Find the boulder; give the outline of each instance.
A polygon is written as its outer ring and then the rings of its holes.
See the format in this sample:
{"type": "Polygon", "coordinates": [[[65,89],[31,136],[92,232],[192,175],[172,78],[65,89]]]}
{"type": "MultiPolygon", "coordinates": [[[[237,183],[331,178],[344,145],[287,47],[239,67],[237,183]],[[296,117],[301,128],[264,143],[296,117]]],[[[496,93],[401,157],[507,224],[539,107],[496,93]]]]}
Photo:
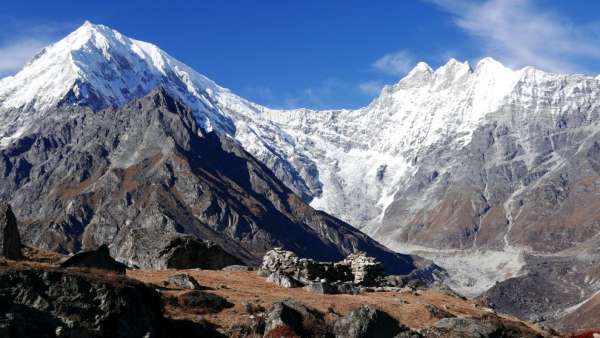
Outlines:
{"type": "Polygon", "coordinates": [[[322,294],[337,294],[338,292],[337,288],[330,284],[323,282],[308,282],[304,287],[305,290],[315,293],[322,294]]]}
{"type": "Polygon", "coordinates": [[[265,321],[265,337],[278,337],[282,336],[289,337],[296,336],[300,337],[313,336],[319,336],[327,331],[322,314],[303,305],[293,300],[287,300],[276,302],[267,314],[265,321]]]}
{"type": "Polygon", "coordinates": [[[18,260],[23,258],[21,250],[22,246],[18,227],[17,226],[17,222],[10,205],[6,202],[0,201],[0,255],[13,260],[18,260]]]}
{"type": "Polygon", "coordinates": [[[177,287],[193,290],[199,290],[203,287],[198,283],[196,279],[188,274],[178,274],[170,277],[166,280],[167,285],[173,285],[177,287]]]}
{"type": "Polygon", "coordinates": [[[404,331],[408,331],[408,329],[400,325],[398,321],[384,312],[366,305],[353,310],[347,315],[338,319],[334,325],[335,336],[339,338],[374,338],[393,337],[404,331]]]}
{"type": "Polygon", "coordinates": [[[11,333],[2,337],[142,337],[159,337],[162,325],[162,307],[159,294],[151,288],[143,284],[123,279],[105,279],[101,276],[89,277],[79,273],[71,273],[67,271],[27,269],[23,270],[9,270],[0,272],[0,320],[11,333]]]}
{"type": "Polygon", "coordinates": [[[115,260],[110,255],[109,247],[105,244],[92,251],[80,252],[70,257],[60,264],[61,267],[66,268],[74,267],[83,268],[89,268],[107,270],[115,273],[122,274],[126,273],[127,266],[115,260]]]}
{"type": "Polygon", "coordinates": [[[427,303],[426,308],[432,318],[439,319],[456,317],[455,315],[439,307],[432,304],[428,304],[427,303]]]}
{"type": "Polygon", "coordinates": [[[211,313],[218,313],[224,309],[233,307],[234,305],[226,300],[226,298],[213,293],[196,290],[192,290],[177,297],[177,303],[183,307],[192,308],[197,312],[202,314],[211,313]]]}
{"type": "Polygon", "coordinates": [[[218,245],[210,241],[203,241],[191,236],[179,236],[172,239],[158,254],[159,267],[170,269],[183,269],[196,268],[214,270],[219,270],[227,266],[242,264],[241,260],[225,251],[218,245]]]}
{"type": "Polygon", "coordinates": [[[349,267],[354,277],[354,281],[356,284],[369,285],[374,285],[378,283],[378,280],[384,276],[384,268],[383,264],[372,257],[367,256],[365,252],[359,252],[348,255],[339,265],[345,265],[349,267]]]}
{"type": "Polygon", "coordinates": [[[278,272],[273,272],[266,278],[267,282],[273,283],[286,288],[297,288],[302,286],[303,284],[298,281],[292,277],[289,276],[285,274],[278,272]]]}
{"type": "Polygon", "coordinates": [[[425,338],[423,335],[418,332],[410,330],[406,330],[408,331],[404,331],[395,336],[394,338],[425,338]]]}

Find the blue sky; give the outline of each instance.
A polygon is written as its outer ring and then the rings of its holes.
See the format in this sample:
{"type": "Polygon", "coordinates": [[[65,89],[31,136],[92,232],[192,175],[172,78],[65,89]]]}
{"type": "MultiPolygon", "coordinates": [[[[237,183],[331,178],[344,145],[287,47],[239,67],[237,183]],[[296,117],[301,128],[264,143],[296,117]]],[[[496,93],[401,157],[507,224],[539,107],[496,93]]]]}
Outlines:
{"type": "Polygon", "coordinates": [[[490,0],[485,1],[449,0],[364,1],[352,0],[293,0],[135,1],[16,1],[6,0],[0,13],[0,76],[16,72],[38,50],[74,30],[86,20],[107,25],[133,38],[151,42],[220,84],[249,99],[272,107],[351,108],[366,105],[377,93],[383,84],[395,83],[419,61],[426,61],[435,68],[451,57],[476,63],[480,57],[491,56],[512,67],[531,65],[550,71],[600,74],[600,2],[592,1],[490,0]]]}

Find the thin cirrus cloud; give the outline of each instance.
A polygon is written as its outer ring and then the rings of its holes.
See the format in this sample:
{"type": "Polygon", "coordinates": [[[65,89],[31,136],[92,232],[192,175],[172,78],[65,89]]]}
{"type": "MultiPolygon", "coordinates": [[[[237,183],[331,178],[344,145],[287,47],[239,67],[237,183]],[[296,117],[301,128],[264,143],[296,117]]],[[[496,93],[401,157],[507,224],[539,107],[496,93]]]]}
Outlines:
{"type": "Polygon", "coordinates": [[[0,76],[11,74],[22,68],[33,56],[47,45],[49,44],[49,40],[30,38],[26,37],[18,40],[11,41],[0,46],[0,76]]]}
{"type": "Polygon", "coordinates": [[[395,76],[399,76],[404,74],[408,72],[413,67],[415,62],[414,58],[410,52],[406,50],[400,50],[400,51],[383,55],[383,56],[375,61],[371,66],[375,70],[382,73],[395,76]]]}
{"type": "Polygon", "coordinates": [[[489,0],[482,2],[478,2],[463,0],[425,0],[436,5],[453,16],[453,21],[458,27],[477,40],[477,47],[484,56],[491,56],[500,60],[512,67],[535,66],[545,70],[559,72],[587,72],[586,63],[600,57],[600,43],[594,23],[575,24],[550,10],[542,7],[538,2],[531,0],[489,0]]]}
{"type": "Polygon", "coordinates": [[[364,94],[370,96],[375,96],[379,94],[383,88],[384,86],[383,82],[379,81],[369,81],[361,83],[358,86],[359,91],[364,94]]]}
{"type": "Polygon", "coordinates": [[[0,77],[6,76],[14,73],[21,69],[33,56],[62,35],[71,30],[75,23],[59,22],[50,22],[34,23],[16,20],[3,20],[0,24],[0,77]]]}

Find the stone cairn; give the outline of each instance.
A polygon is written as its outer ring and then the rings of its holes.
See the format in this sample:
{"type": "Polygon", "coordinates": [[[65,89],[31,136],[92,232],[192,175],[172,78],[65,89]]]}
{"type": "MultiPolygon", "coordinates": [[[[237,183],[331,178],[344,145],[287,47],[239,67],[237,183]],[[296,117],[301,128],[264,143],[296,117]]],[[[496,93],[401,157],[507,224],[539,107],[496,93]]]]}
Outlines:
{"type": "Polygon", "coordinates": [[[356,252],[346,257],[340,264],[349,266],[354,277],[354,283],[365,285],[373,285],[377,283],[378,279],[384,275],[384,265],[373,257],[367,256],[365,252],[356,252]]]}
{"type": "Polygon", "coordinates": [[[364,252],[360,252],[352,254],[342,261],[336,263],[330,262],[321,262],[305,258],[301,258],[292,252],[279,248],[275,248],[264,255],[259,273],[265,276],[267,280],[283,287],[304,287],[309,290],[321,293],[357,293],[361,287],[372,286],[379,286],[383,280],[384,272],[383,265],[374,258],[367,256],[364,252]]]}
{"type": "Polygon", "coordinates": [[[303,283],[325,280],[328,281],[350,281],[354,278],[350,270],[349,266],[341,264],[329,262],[321,262],[305,258],[300,258],[292,252],[278,248],[269,251],[264,255],[261,270],[269,272],[275,272],[287,275],[292,277],[303,283]]]}

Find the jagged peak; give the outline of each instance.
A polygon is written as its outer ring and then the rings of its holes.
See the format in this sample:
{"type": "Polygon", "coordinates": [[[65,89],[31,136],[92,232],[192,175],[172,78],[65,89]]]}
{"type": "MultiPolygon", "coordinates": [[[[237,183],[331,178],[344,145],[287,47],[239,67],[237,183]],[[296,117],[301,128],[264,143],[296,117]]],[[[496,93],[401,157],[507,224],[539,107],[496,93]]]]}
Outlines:
{"type": "Polygon", "coordinates": [[[422,62],[418,62],[414,68],[409,72],[407,76],[409,76],[412,74],[417,73],[421,73],[423,72],[428,73],[432,73],[433,71],[431,67],[425,62],[421,61],[422,62]]]}
{"type": "Polygon", "coordinates": [[[471,72],[471,68],[468,61],[460,62],[454,58],[450,58],[447,63],[435,70],[435,75],[442,75],[462,73],[467,73],[471,72]]]}
{"type": "MultiPolygon", "coordinates": [[[[409,82],[411,83],[416,81],[421,82],[425,81],[432,76],[433,70],[427,63],[423,62],[419,62],[410,72],[399,81],[396,85],[401,85],[404,83],[409,82]]],[[[383,93],[392,91],[394,86],[388,87],[387,85],[382,92],[383,93]]]]}
{"type": "Polygon", "coordinates": [[[491,67],[489,66],[496,67],[502,67],[506,68],[502,63],[492,57],[484,57],[477,62],[476,69],[484,67],[491,67]]]}

